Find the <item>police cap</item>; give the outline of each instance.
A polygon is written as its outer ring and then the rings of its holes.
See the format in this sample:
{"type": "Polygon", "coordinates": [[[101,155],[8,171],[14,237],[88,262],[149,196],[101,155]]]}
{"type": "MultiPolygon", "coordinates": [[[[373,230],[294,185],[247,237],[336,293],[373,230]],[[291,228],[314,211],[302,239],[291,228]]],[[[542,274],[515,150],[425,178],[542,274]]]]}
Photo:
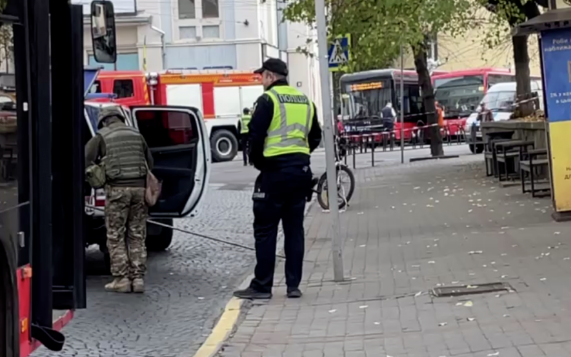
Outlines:
{"type": "Polygon", "coordinates": [[[266,71],[272,72],[281,75],[286,76],[288,75],[288,71],[287,64],[283,61],[280,59],[274,58],[270,58],[263,63],[262,67],[254,72],[260,74],[266,71]]]}

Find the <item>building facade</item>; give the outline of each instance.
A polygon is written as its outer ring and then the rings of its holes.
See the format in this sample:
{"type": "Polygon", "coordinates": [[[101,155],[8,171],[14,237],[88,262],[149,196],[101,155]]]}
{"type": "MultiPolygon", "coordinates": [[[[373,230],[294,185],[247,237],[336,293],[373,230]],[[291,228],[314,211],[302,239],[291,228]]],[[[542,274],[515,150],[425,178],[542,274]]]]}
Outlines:
{"type": "MultiPolygon", "coordinates": [[[[90,39],[90,16],[85,16],[85,64],[92,66],[100,66],[106,69],[159,71],[165,69],[194,69],[201,70],[216,69],[253,70],[260,67],[264,59],[271,57],[279,57],[290,64],[290,82],[312,98],[318,93],[318,71],[315,67],[316,60],[296,51],[299,46],[305,46],[308,38],[313,37],[306,25],[282,22],[282,8],[286,4],[279,0],[114,0],[116,19],[118,56],[115,64],[101,65],[94,60],[90,39]]],[[[88,5],[85,6],[84,14],[89,14],[88,5]]]]}

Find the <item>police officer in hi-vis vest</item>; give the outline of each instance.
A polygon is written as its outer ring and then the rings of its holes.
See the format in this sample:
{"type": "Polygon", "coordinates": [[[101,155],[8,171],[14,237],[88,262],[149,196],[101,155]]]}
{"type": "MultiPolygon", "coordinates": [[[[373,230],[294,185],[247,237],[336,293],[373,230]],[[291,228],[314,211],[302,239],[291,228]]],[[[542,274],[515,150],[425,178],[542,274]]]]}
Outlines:
{"type": "Polygon", "coordinates": [[[271,299],[274,276],[276,243],[279,222],[282,221],[286,259],[285,272],[288,298],[299,298],[302,294],[298,287],[301,281],[304,250],[304,229],[303,224],[306,199],[311,187],[312,175],[310,168],[310,154],[321,142],[321,130],[317,118],[315,106],[308,97],[295,88],[289,86],[286,78],[288,74],[287,65],[279,59],[268,59],[256,73],[261,73],[265,93],[257,100],[249,126],[250,160],[260,173],[256,180],[253,194],[254,232],[257,263],[255,269],[255,276],[248,288],[233,293],[235,297],[247,299],[271,299]]]}
{"type": "Polygon", "coordinates": [[[249,161],[248,158],[248,134],[249,130],[248,126],[251,119],[250,110],[249,108],[243,108],[243,114],[240,120],[240,135],[241,143],[243,154],[243,160],[244,166],[247,166],[249,161]]]}

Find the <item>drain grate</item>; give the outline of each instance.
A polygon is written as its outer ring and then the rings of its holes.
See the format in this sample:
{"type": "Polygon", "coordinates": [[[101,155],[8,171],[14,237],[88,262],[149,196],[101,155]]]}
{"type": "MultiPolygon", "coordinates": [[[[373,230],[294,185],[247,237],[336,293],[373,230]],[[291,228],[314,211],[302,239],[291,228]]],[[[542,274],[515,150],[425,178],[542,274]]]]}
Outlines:
{"type": "Polygon", "coordinates": [[[516,290],[508,283],[500,282],[496,282],[494,283],[477,284],[469,285],[447,286],[433,288],[431,292],[433,296],[438,297],[446,297],[466,295],[479,294],[503,291],[507,291],[512,292],[516,290]]]}

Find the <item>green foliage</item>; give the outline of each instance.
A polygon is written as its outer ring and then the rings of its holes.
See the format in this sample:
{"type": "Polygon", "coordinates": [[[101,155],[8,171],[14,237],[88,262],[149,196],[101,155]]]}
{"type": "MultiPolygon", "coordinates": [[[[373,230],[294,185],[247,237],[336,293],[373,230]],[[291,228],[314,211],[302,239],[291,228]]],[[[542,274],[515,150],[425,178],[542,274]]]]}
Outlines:
{"type": "MultiPolygon", "coordinates": [[[[492,14],[487,21],[488,26],[486,27],[487,31],[486,35],[483,40],[485,45],[489,48],[496,48],[501,45],[511,41],[511,31],[512,27],[527,20],[526,10],[532,9],[533,5],[537,8],[535,4],[535,0],[478,0],[482,6],[492,14]]],[[[529,15],[529,18],[534,17],[529,15]]]]}
{"type": "MultiPolygon", "coordinates": [[[[325,0],[329,10],[328,19],[328,33],[331,38],[348,34],[352,35],[351,58],[348,70],[355,71],[372,68],[382,68],[393,62],[398,55],[401,44],[408,48],[422,44],[427,34],[436,33],[447,33],[453,36],[462,32],[469,27],[473,17],[474,7],[472,0],[325,0]]],[[[292,21],[305,23],[310,25],[315,22],[314,0],[297,0],[289,3],[284,12],[285,19],[292,21]]]]}

